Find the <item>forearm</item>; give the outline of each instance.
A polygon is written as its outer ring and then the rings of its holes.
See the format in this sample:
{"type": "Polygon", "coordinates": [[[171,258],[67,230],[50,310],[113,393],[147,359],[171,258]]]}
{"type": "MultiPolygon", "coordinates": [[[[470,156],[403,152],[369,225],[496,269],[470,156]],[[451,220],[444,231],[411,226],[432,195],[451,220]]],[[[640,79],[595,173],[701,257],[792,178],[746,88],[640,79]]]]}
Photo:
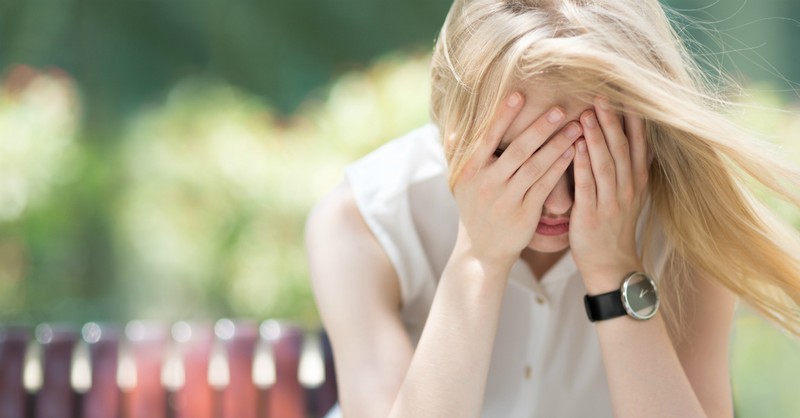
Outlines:
{"type": "Polygon", "coordinates": [[[480,415],[497,324],[510,265],[500,266],[483,263],[456,250],[446,267],[440,282],[424,329],[410,365],[389,417],[440,417],[445,416],[476,417],[480,415]]]}
{"type": "MultiPolygon", "coordinates": [[[[615,418],[642,417],[707,417],[682,367],[675,349],[671,342],[661,312],[649,320],[639,321],[627,316],[597,322],[596,327],[605,367],[615,418]]],[[[595,284],[586,288],[590,294],[604,293],[619,287],[619,279],[628,271],[623,271],[618,277],[592,278],[587,277],[587,281],[595,284]]]]}

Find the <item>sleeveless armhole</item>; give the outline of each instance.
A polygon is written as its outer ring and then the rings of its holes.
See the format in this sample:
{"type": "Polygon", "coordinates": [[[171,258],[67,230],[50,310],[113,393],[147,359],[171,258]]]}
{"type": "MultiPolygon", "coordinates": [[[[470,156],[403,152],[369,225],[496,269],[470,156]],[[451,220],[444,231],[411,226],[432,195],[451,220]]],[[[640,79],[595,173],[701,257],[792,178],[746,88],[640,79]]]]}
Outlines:
{"type": "Polygon", "coordinates": [[[430,292],[431,286],[435,287],[436,278],[431,268],[431,261],[417,223],[415,219],[415,206],[421,202],[411,202],[410,191],[414,186],[443,175],[444,159],[438,139],[438,132],[435,126],[429,124],[385,144],[346,168],[346,180],[352,192],[359,211],[393,265],[399,280],[403,311],[424,293],[430,292]]]}

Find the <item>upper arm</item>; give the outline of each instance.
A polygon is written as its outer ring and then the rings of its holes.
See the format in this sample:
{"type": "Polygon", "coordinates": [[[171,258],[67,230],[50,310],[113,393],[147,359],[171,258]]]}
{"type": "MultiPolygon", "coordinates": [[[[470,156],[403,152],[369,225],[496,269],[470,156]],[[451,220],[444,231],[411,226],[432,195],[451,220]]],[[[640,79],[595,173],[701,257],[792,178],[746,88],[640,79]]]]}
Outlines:
{"type": "Polygon", "coordinates": [[[682,367],[707,415],[711,418],[724,417],[733,417],[733,407],[729,369],[729,348],[730,334],[736,303],[736,296],[729,290],[717,282],[696,273],[692,273],[689,279],[693,285],[684,294],[687,308],[685,337],[676,349],[682,367]]]}
{"type": "Polygon", "coordinates": [[[305,240],[313,289],[323,324],[330,338],[334,354],[340,403],[345,416],[349,418],[386,416],[391,408],[411,359],[413,348],[400,317],[400,291],[398,277],[388,257],[367,226],[356,205],[349,187],[344,183],[319,202],[310,215],[306,224],[305,240]]]}

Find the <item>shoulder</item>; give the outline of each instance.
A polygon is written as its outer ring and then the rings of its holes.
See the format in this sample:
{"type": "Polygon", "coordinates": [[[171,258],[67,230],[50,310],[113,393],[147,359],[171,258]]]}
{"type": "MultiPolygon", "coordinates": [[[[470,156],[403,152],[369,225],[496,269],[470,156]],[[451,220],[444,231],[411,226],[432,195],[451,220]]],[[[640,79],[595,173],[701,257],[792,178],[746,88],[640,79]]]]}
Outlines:
{"type": "Polygon", "coordinates": [[[305,232],[305,241],[312,284],[319,303],[323,303],[323,299],[336,299],[336,295],[346,293],[350,299],[358,294],[364,296],[377,296],[388,304],[395,306],[400,305],[400,291],[396,273],[387,255],[367,225],[359,209],[351,189],[346,182],[342,182],[317,203],[307,218],[305,232]]]}
{"type": "Polygon", "coordinates": [[[306,240],[309,236],[322,235],[335,231],[346,231],[356,234],[367,232],[366,225],[360,213],[355,199],[352,190],[347,183],[342,181],[319,200],[309,213],[306,223],[306,240]]]}
{"type": "Polygon", "coordinates": [[[356,199],[360,201],[363,196],[371,198],[388,198],[396,193],[406,189],[411,185],[435,177],[444,177],[446,170],[446,165],[438,129],[432,124],[427,124],[390,141],[379,147],[347,167],[346,174],[347,179],[355,194],[356,199]]]}
{"type": "Polygon", "coordinates": [[[396,392],[392,388],[398,387],[408,366],[413,350],[400,313],[400,289],[397,276],[387,256],[366,224],[356,204],[352,191],[346,181],[342,182],[319,201],[309,215],[306,225],[305,238],[312,288],[322,323],[331,341],[336,364],[339,398],[346,414],[364,416],[377,416],[390,409],[396,392]]]}
{"type": "Polygon", "coordinates": [[[430,285],[438,276],[449,255],[457,229],[457,208],[447,185],[444,155],[436,126],[429,124],[400,137],[392,140],[348,166],[344,181],[319,201],[310,214],[306,226],[306,241],[313,284],[347,281],[350,286],[359,279],[338,277],[346,273],[330,274],[330,266],[338,266],[341,260],[356,264],[362,281],[366,281],[365,286],[384,292],[400,287],[402,304],[410,302],[425,294],[430,285]]]}
{"type": "Polygon", "coordinates": [[[352,239],[373,238],[374,232],[382,235],[374,219],[382,214],[391,215],[394,223],[401,221],[391,209],[406,206],[400,201],[409,199],[408,192],[414,185],[433,179],[444,181],[446,166],[437,128],[432,124],[427,124],[388,142],[351,164],[347,167],[344,180],[331,191],[320,199],[311,211],[307,220],[306,234],[344,233],[352,239]]]}

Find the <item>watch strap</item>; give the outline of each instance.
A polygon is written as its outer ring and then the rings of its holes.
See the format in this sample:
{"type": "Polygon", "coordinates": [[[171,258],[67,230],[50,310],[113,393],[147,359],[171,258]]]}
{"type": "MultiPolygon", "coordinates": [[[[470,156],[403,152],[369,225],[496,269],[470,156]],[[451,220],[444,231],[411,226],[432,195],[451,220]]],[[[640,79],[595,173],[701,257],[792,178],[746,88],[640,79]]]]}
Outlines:
{"type": "Polygon", "coordinates": [[[584,304],[588,318],[592,322],[613,318],[626,315],[626,312],[621,299],[622,294],[620,289],[614,291],[594,296],[584,295],[584,304]]]}

